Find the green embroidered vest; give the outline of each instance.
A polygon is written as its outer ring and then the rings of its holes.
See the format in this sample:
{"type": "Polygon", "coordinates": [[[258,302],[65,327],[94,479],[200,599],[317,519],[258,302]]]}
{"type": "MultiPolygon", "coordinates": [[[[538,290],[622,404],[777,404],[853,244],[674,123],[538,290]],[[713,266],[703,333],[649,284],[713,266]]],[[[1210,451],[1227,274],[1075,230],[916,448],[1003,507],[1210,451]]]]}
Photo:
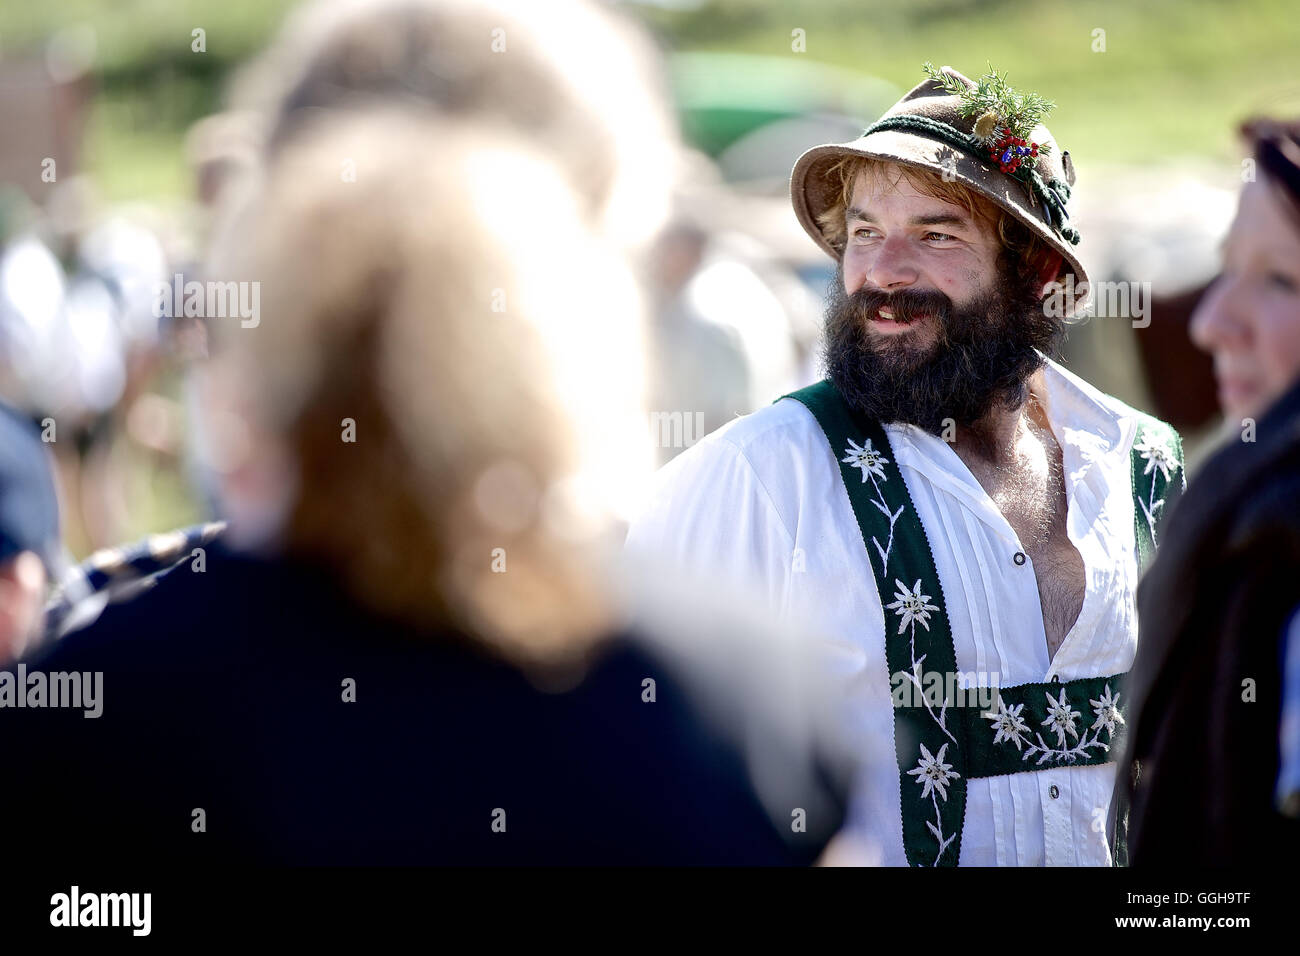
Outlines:
{"type": "MultiPolygon", "coordinates": [[[[997,688],[992,707],[970,705],[975,692],[952,691],[958,668],[944,598],[928,537],[913,504],[883,426],[854,413],[828,379],[785,396],[805,404],[817,420],[840,464],[841,477],[866,548],[886,617],[885,648],[890,675],[895,675],[895,751],[901,780],[903,843],[910,866],[956,866],[959,857],[968,779],[1068,766],[1088,766],[1116,759],[1123,752],[1124,708],[1120,703],[1123,674],[997,688]]],[[[1132,457],[1136,544],[1141,568],[1155,551],[1161,519],[1184,486],[1181,441],[1172,427],[1138,412],[1139,426],[1132,457]]],[[[1116,841],[1116,863],[1125,855],[1122,833],[1116,841]]]]}

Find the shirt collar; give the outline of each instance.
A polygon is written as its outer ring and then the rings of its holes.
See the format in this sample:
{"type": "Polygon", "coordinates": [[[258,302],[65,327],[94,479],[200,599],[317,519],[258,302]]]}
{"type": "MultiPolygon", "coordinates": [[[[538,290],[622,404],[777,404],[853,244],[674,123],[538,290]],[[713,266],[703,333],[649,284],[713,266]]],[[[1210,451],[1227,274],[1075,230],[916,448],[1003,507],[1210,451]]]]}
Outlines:
{"type": "MultiPolygon", "coordinates": [[[[1062,450],[1067,492],[1086,479],[1097,463],[1117,455],[1127,455],[1136,435],[1136,420],[1098,390],[1048,357],[1044,356],[1045,364],[1040,373],[1045,395],[1045,409],[1049,424],[1062,450]]],[[[987,499],[984,491],[948,442],[916,426],[896,423],[885,426],[900,463],[917,468],[929,478],[968,498],[987,499]]]]}
{"type": "Polygon", "coordinates": [[[1046,411],[1049,424],[1063,450],[1072,449],[1077,451],[1083,461],[1089,462],[1117,453],[1127,454],[1135,435],[1136,421],[1094,387],[1044,355],[1045,364],[1041,374],[1046,396],[1046,411]]]}

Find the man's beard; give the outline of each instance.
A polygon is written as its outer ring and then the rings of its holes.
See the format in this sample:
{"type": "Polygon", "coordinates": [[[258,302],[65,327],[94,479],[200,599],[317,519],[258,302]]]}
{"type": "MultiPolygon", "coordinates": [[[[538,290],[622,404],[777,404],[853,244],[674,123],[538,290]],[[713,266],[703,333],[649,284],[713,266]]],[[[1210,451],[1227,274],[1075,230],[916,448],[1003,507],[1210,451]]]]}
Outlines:
{"type": "Polygon", "coordinates": [[[841,266],[830,292],[826,315],[825,365],[830,378],[851,408],[875,421],[909,423],[940,436],[949,419],[959,427],[973,426],[997,408],[1017,409],[1028,396],[1028,380],[1044,363],[1039,351],[1052,356],[1064,329],[1044,312],[1034,276],[1020,277],[1005,262],[990,290],[959,308],[939,289],[907,290],[892,293],[863,288],[851,295],[845,294],[841,266]],[[910,340],[927,333],[922,329],[891,334],[867,331],[879,308],[892,309],[896,322],[911,322],[919,316],[937,333],[924,346],[910,340]]]}

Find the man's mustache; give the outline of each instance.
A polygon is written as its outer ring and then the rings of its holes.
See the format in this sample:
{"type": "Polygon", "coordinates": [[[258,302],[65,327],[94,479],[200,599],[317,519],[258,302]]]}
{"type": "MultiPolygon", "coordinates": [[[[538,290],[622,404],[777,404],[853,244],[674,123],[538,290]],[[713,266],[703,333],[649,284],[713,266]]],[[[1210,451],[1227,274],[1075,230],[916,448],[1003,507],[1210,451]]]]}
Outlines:
{"type": "Polygon", "coordinates": [[[847,308],[853,318],[864,323],[875,318],[881,308],[892,312],[894,322],[909,323],[923,316],[932,316],[945,326],[953,308],[950,298],[938,289],[905,289],[892,292],[881,289],[863,287],[848,297],[847,308]]]}

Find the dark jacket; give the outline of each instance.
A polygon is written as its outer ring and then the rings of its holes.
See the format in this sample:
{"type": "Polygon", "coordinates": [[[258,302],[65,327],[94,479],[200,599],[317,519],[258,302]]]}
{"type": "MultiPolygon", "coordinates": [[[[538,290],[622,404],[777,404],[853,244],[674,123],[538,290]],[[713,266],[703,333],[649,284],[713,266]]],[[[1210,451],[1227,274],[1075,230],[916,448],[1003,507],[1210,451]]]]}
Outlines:
{"type": "Polygon", "coordinates": [[[753,791],[738,751],[705,721],[659,658],[620,636],[577,687],[550,693],[453,635],[416,633],[368,614],[343,598],[330,579],[309,567],[240,557],[212,545],[203,574],[180,566],[140,598],[109,608],[93,626],[66,637],[26,666],[33,671],[103,671],[103,716],[87,720],[79,710],[0,709],[6,780],[0,791],[0,825],[8,852],[18,847],[61,862],[236,862],[310,864],[775,864],[812,862],[840,819],[811,820],[805,834],[778,831],[753,791]],[[643,680],[656,680],[656,702],[643,701],[643,680]],[[346,680],[355,681],[355,702],[344,701],[346,680]],[[195,832],[200,809],[206,832],[195,832]]]}
{"type": "Polygon", "coordinates": [[[1273,793],[1278,776],[1281,697],[1281,649],[1285,622],[1300,601],[1300,388],[1297,384],[1258,421],[1254,442],[1236,440],[1209,459],[1168,517],[1158,555],[1138,589],[1139,646],[1129,682],[1131,701],[1128,753],[1117,779],[1116,807],[1121,818],[1128,802],[1128,850],[1131,865],[1239,865],[1295,858],[1300,848],[1300,823],[1276,811],[1273,793]]]}

